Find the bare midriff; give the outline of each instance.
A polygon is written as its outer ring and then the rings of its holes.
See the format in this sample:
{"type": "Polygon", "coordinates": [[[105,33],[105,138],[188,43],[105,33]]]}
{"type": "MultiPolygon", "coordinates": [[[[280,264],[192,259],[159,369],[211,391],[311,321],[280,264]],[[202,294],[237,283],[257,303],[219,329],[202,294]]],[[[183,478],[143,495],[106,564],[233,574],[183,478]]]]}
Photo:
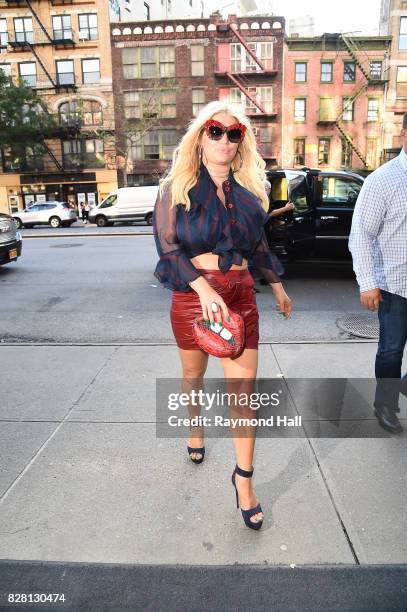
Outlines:
{"type": "MultiPolygon", "coordinates": [[[[191,259],[192,264],[197,268],[209,270],[219,269],[218,262],[218,255],[209,252],[198,255],[191,259]]],[[[247,269],[248,263],[246,259],[242,259],[242,265],[232,264],[230,269],[233,270],[233,269],[238,270],[247,269]]]]}

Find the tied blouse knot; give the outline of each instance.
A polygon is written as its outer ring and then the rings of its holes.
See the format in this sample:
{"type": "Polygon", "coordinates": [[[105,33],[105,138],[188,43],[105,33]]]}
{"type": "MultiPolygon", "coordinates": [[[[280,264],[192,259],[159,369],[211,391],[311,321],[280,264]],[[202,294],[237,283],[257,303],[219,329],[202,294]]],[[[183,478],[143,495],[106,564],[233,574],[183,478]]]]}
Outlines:
{"type": "Polygon", "coordinates": [[[217,188],[205,166],[202,163],[197,183],[188,193],[192,206],[188,212],[183,204],[171,205],[171,188],[167,186],[163,194],[158,193],[153,215],[153,227],[156,246],[160,258],[153,275],[167,288],[184,292],[193,291],[189,284],[202,275],[189,259],[204,253],[210,252],[218,255],[218,267],[225,274],[233,264],[241,265],[244,257],[251,267],[258,268],[268,283],[281,283],[278,273],[280,266],[279,260],[270,252],[263,226],[270,219],[261,204],[261,200],[238,183],[230,170],[228,179],[221,185],[225,196],[225,207],[217,195],[217,188]]]}

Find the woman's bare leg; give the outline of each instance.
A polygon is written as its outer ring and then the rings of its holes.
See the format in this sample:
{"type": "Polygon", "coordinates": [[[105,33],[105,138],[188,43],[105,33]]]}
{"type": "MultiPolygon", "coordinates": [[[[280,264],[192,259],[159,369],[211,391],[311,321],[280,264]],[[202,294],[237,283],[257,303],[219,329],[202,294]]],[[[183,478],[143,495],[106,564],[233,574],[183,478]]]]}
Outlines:
{"type": "MultiPolygon", "coordinates": [[[[255,349],[245,349],[239,358],[233,360],[228,358],[221,359],[224,372],[225,379],[231,379],[227,382],[228,392],[242,393],[249,394],[253,391],[257,373],[258,359],[258,351],[255,349]],[[234,383],[232,379],[246,379],[234,383]]],[[[256,426],[242,426],[236,427],[233,431],[233,437],[237,464],[244,470],[251,471],[253,464],[253,459],[256,436],[256,426]]],[[[247,510],[254,507],[259,503],[252,486],[252,479],[243,477],[236,474],[235,479],[236,485],[239,495],[240,509],[247,510]]],[[[238,418],[254,418],[256,415],[250,407],[243,406],[239,406],[236,412],[232,409],[231,413],[238,418]]],[[[249,519],[255,523],[263,519],[263,513],[257,513],[249,519]]]]}
{"type": "MultiPolygon", "coordinates": [[[[200,350],[191,350],[179,349],[179,352],[183,370],[182,391],[185,393],[190,393],[192,389],[198,390],[203,388],[203,378],[206,371],[208,360],[208,355],[200,350]]],[[[192,434],[188,440],[188,445],[192,448],[202,448],[204,445],[204,437],[203,427],[198,426],[192,428],[192,434]]],[[[200,408],[196,406],[188,406],[189,414],[191,418],[200,415],[200,408]]],[[[201,453],[191,453],[191,459],[199,459],[202,457],[201,453]]]]}

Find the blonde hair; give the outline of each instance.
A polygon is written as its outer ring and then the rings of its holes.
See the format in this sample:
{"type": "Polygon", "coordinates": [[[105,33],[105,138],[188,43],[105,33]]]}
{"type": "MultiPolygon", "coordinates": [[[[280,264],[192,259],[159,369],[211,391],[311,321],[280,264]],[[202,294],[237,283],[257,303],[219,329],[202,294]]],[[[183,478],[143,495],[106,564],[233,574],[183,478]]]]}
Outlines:
{"type": "Polygon", "coordinates": [[[187,211],[190,211],[191,204],[188,194],[191,188],[197,183],[200,163],[199,154],[199,141],[204,123],[218,113],[226,113],[232,116],[247,128],[244,139],[239,145],[238,152],[231,164],[231,168],[238,183],[259,198],[264,209],[268,211],[269,203],[264,184],[266,178],[265,171],[265,163],[257,150],[256,142],[249,118],[238,108],[222,101],[212,101],[203,108],[195,119],[191,121],[186,132],[174,152],[171,167],[168,173],[160,182],[160,194],[171,183],[172,207],[179,203],[185,205],[187,211]]]}

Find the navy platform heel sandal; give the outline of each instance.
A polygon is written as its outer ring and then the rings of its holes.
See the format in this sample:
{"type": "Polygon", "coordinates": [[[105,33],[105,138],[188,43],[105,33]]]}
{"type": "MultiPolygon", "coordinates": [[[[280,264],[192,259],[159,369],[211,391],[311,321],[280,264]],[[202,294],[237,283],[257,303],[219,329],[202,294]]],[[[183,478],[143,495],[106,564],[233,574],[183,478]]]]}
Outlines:
{"type": "MultiPolygon", "coordinates": [[[[196,463],[194,464],[199,464],[203,462],[205,453],[205,446],[204,446],[200,448],[194,448],[187,446],[188,453],[190,457],[192,462],[196,463]],[[197,453],[201,454],[201,458],[194,458],[191,456],[193,453],[197,453]]],[[[190,427],[190,431],[192,431],[191,425],[190,427]]]]}
{"type": "MultiPolygon", "coordinates": [[[[251,517],[257,513],[262,512],[261,505],[259,504],[253,508],[246,510],[241,509],[241,511],[245,525],[250,528],[255,530],[259,530],[263,524],[263,520],[259,521],[256,523],[250,520],[251,517]]],[[[232,475],[232,483],[235,488],[237,508],[239,508],[239,498],[237,489],[235,481],[235,475],[237,474],[242,477],[251,478],[253,474],[254,470],[248,471],[242,469],[236,464],[235,470],[232,475]]]]}
{"type": "Polygon", "coordinates": [[[205,447],[199,448],[194,448],[187,446],[187,449],[191,459],[194,463],[199,464],[203,461],[205,453],[205,447]],[[202,455],[201,456],[200,458],[194,458],[190,455],[194,453],[198,453],[202,455]]]}

